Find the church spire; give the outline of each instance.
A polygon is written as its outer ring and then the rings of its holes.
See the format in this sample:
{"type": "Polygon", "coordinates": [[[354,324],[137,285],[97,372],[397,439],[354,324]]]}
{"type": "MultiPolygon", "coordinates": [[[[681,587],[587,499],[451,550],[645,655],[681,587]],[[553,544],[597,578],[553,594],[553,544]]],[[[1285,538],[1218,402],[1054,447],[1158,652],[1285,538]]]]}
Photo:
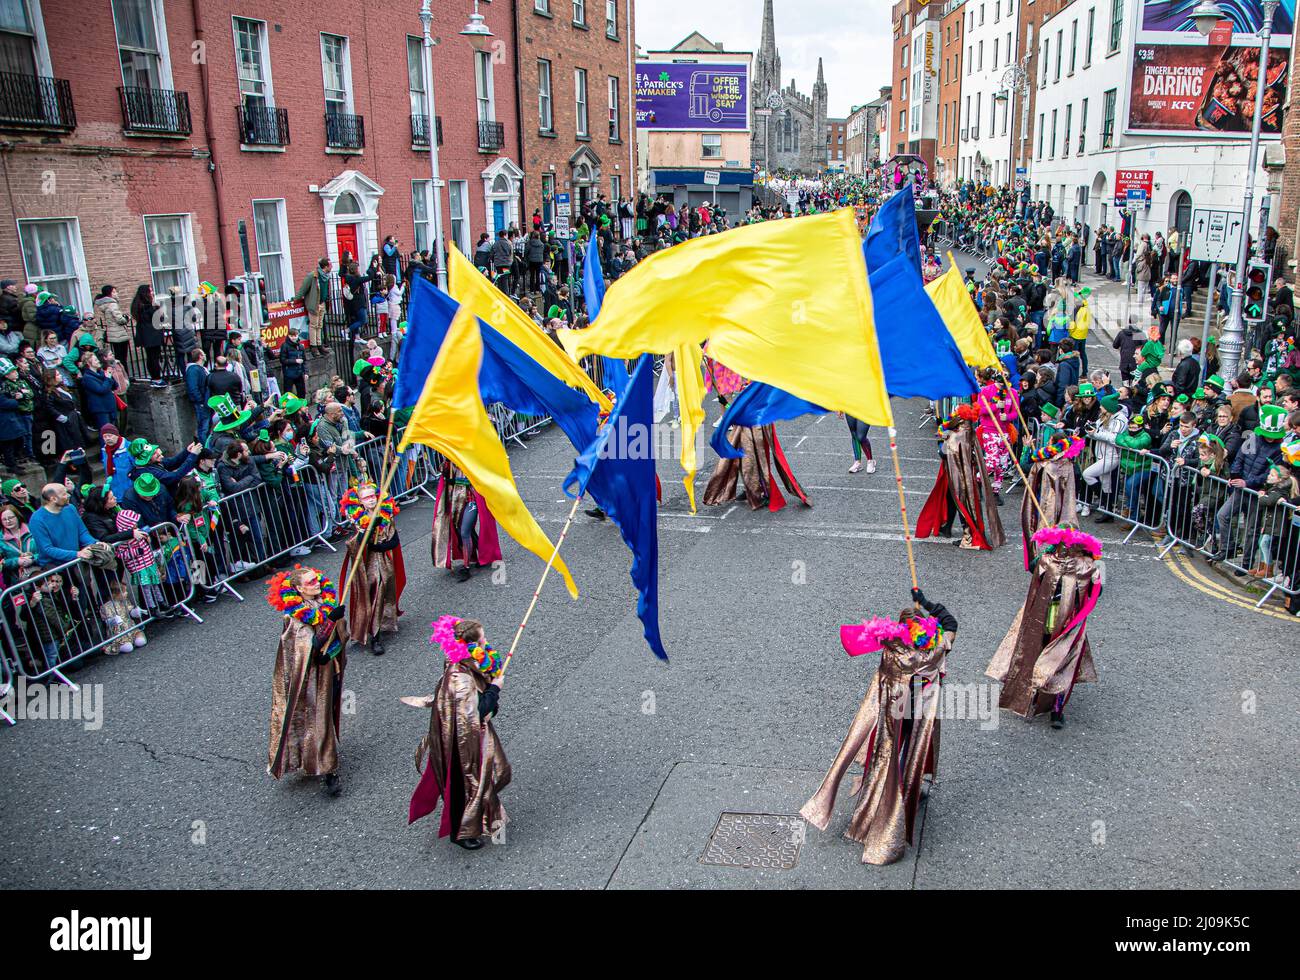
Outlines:
{"type": "Polygon", "coordinates": [[[825,89],[823,66],[823,62],[821,58],[819,58],[818,63],[817,77],[815,86],[825,89]]]}
{"type": "Polygon", "coordinates": [[[773,4],[773,0],[765,0],[760,46],[761,52],[775,51],[775,38],[773,4]]]}

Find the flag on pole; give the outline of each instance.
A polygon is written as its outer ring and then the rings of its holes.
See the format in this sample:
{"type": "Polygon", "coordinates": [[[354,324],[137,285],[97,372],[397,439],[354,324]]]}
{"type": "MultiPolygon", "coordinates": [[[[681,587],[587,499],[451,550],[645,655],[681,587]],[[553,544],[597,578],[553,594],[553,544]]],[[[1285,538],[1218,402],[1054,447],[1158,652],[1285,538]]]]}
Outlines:
{"type": "Polygon", "coordinates": [[[866,272],[853,209],[845,208],[829,214],[755,224],[692,240],[650,256],[612,284],[605,297],[599,323],[582,331],[562,331],[561,340],[575,358],[594,353],[631,358],[645,352],[666,353],[686,344],[709,340],[710,356],[737,372],[833,410],[843,410],[869,424],[892,425],[866,272]]]}
{"type": "Polygon", "coordinates": [[[875,319],[886,384],[890,394],[897,397],[924,397],[936,400],[944,397],[973,394],[979,389],[952,334],[926,292],[920,272],[921,260],[912,189],[909,184],[889,199],[879,210],[862,245],[869,277],[875,319]]]}
{"type": "Polygon", "coordinates": [[[653,427],[653,358],[648,354],[640,356],[630,381],[617,398],[614,411],[588,447],[579,456],[563,487],[571,498],[590,491],[619,530],[632,555],[631,578],[639,594],[636,613],[642,622],[645,639],[657,657],[667,660],[660,633],[658,607],[657,511],[653,427]]]}
{"type": "Polygon", "coordinates": [[[676,389],[680,414],[680,430],[682,442],[680,462],[685,474],[683,483],[688,495],[691,512],[696,513],[696,504],[694,483],[697,470],[696,435],[705,418],[703,403],[705,393],[701,369],[702,350],[698,344],[686,343],[678,347],[673,356],[676,389]]]}
{"type": "MultiPolygon", "coordinates": [[[[457,310],[424,381],[399,447],[403,451],[413,443],[426,445],[442,453],[463,472],[483,498],[496,520],[519,544],[547,562],[556,551],[520,498],[506,453],[485,410],[479,387],[479,375],[484,356],[483,340],[477,318],[464,305],[457,310]]],[[[578,589],[562,559],[557,554],[553,563],[564,579],[570,595],[577,599],[578,589]]],[[[398,378],[403,378],[410,368],[404,351],[398,378]]],[[[408,347],[417,341],[414,323],[407,339],[408,347]]]]}
{"type": "Polygon", "coordinates": [[[711,446],[720,457],[741,459],[744,455],[742,450],[732,445],[727,438],[728,429],[733,425],[748,426],[760,426],[797,417],[811,413],[822,414],[825,409],[762,382],[753,382],[730,403],[711,440],[711,446]]]}
{"type": "MultiPolygon", "coordinates": [[[[584,260],[582,285],[589,323],[594,323],[600,311],[605,291],[604,277],[599,257],[598,243],[593,240],[588,243],[584,260]]],[[[603,373],[603,388],[616,392],[623,391],[629,379],[626,364],[622,358],[602,357],[603,373]]]]}
{"type": "Polygon", "coordinates": [[[949,253],[949,270],[925,286],[925,290],[962,354],[966,363],[972,367],[1002,367],[967,289],[962,276],[949,253]]]}

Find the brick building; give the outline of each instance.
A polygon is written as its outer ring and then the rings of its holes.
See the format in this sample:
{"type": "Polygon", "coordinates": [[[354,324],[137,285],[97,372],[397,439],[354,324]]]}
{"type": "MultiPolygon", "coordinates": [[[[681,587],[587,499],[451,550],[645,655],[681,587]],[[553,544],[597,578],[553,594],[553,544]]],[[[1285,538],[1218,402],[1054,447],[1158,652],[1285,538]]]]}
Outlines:
{"type": "Polygon", "coordinates": [[[621,196],[635,198],[637,180],[634,87],[634,0],[517,0],[514,4],[518,44],[520,127],[522,145],[525,221],[538,209],[547,223],[552,222],[554,194],[569,193],[575,208],[603,193],[613,203],[621,196]]]}
{"type": "Polygon", "coordinates": [[[826,168],[831,169],[845,169],[847,156],[846,151],[847,119],[827,118],[826,123],[826,168]]]}
{"type": "Polygon", "coordinates": [[[940,187],[951,188],[958,178],[958,158],[962,136],[961,115],[961,94],[964,57],[964,0],[949,0],[940,22],[939,89],[939,121],[935,181],[940,187]]]}
{"type": "MultiPolygon", "coordinates": [[[[398,236],[403,251],[432,244],[426,85],[418,2],[387,8],[379,19],[371,5],[345,0],[271,0],[252,6],[209,0],[165,4],[160,0],[109,0],[56,16],[53,0],[13,0],[18,13],[3,25],[8,71],[0,81],[0,162],[9,189],[0,206],[0,276],[45,281],[60,298],[87,310],[101,283],[116,283],[125,305],[138,282],[193,290],[203,279],[218,284],[243,272],[238,224],[246,221],[251,266],[262,273],[270,300],[287,297],[320,256],[350,250],[365,263],[388,233],[398,236]]],[[[520,220],[521,188],[513,11],[508,3],[481,4],[491,34],[478,51],[461,32],[473,8],[472,0],[434,4],[432,34],[442,40],[432,49],[446,236],[469,250],[477,233],[520,220]]]]}
{"type": "MultiPolygon", "coordinates": [[[[1281,199],[1277,222],[1280,243],[1291,262],[1300,254],[1300,111],[1296,110],[1300,102],[1300,72],[1295,71],[1295,62],[1300,46],[1299,40],[1292,52],[1289,105],[1283,132],[1284,165],[1281,180],[1281,199]]],[[[1295,283],[1297,269],[1293,266],[1285,270],[1288,281],[1295,283]]]]}

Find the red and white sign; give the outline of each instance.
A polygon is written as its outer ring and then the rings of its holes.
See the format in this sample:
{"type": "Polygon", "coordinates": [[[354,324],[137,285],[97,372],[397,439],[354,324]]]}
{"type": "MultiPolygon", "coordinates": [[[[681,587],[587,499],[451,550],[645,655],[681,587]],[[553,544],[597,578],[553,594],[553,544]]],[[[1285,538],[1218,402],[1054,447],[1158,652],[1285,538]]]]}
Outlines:
{"type": "Polygon", "coordinates": [[[278,353],[280,347],[287,338],[291,321],[306,316],[305,303],[301,300],[291,300],[283,302],[267,304],[268,324],[263,328],[261,339],[264,346],[269,350],[278,353]]]}
{"type": "Polygon", "coordinates": [[[1139,170],[1117,169],[1115,176],[1115,189],[1114,198],[1117,206],[1126,206],[1129,189],[1139,189],[1144,190],[1147,202],[1151,200],[1154,182],[1154,170],[1139,170]]]}

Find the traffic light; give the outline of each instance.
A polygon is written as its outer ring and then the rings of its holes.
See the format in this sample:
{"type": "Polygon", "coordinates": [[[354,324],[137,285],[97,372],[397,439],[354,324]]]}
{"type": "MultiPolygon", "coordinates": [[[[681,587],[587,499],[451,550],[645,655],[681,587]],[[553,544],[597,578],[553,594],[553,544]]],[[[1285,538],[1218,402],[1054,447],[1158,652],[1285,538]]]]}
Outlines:
{"type": "Polygon", "coordinates": [[[1245,294],[1243,316],[1247,323],[1258,323],[1266,319],[1271,288],[1272,264],[1262,259],[1251,259],[1248,266],[1245,288],[1245,294]]]}

